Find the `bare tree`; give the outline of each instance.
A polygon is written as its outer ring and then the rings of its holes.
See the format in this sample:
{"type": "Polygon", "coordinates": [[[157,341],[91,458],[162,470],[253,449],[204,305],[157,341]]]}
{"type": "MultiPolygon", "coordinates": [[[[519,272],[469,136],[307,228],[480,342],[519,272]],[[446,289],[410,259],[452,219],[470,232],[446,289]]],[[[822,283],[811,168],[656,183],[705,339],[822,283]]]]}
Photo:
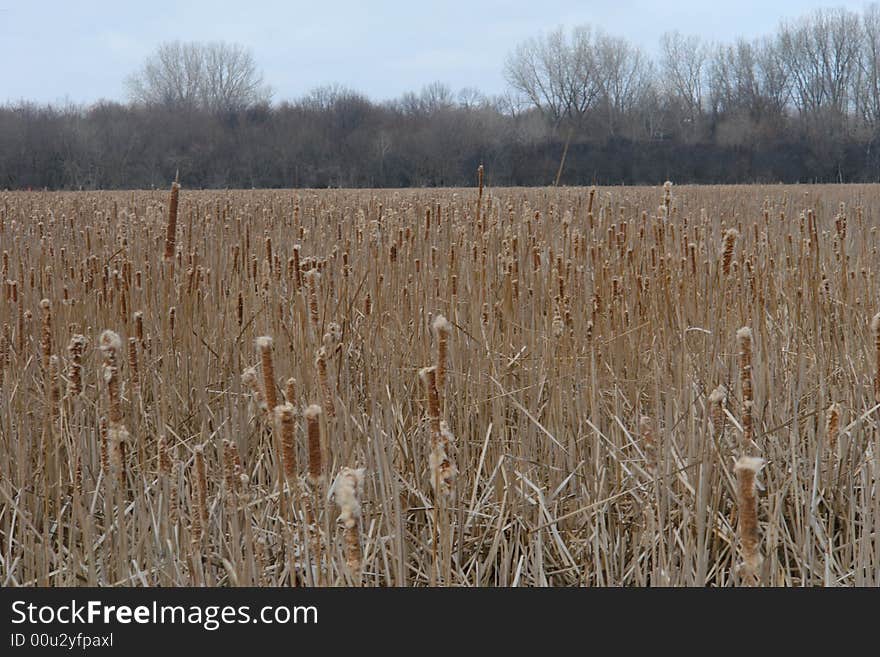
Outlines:
{"type": "Polygon", "coordinates": [[[880,127],[880,7],[875,2],[864,9],[862,20],[862,29],[863,41],[858,70],[857,95],[859,115],[871,133],[876,133],[880,127]]]}
{"type": "Polygon", "coordinates": [[[173,41],[161,44],[137,72],[128,77],[126,82],[130,99],[136,103],[186,109],[200,108],[216,112],[237,111],[268,100],[270,96],[269,88],[264,83],[251,52],[240,45],[221,42],[202,43],[173,41]]]}
{"type": "Polygon", "coordinates": [[[694,127],[704,112],[704,97],[707,87],[707,62],[709,51],[707,45],[697,36],[685,36],[677,31],[664,34],[661,38],[661,60],[662,82],[669,97],[680,104],[685,114],[683,118],[694,127]]]}
{"type": "Polygon", "coordinates": [[[543,37],[530,39],[518,45],[505,61],[505,75],[512,88],[524,95],[557,129],[564,121],[577,126],[595,105],[602,90],[596,70],[596,60],[592,30],[587,26],[581,26],[573,29],[569,39],[560,28],[543,37]]]}
{"type": "Polygon", "coordinates": [[[836,121],[843,118],[852,104],[854,93],[853,83],[857,78],[862,32],[858,15],[844,9],[819,10],[793,23],[785,23],[780,27],[779,42],[784,63],[792,85],[794,103],[801,115],[809,119],[827,117],[836,121]]]}
{"type": "Polygon", "coordinates": [[[622,38],[600,35],[595,42],[595,70],[599,82],[600,98],[599,103],[607,123],[606,128],[609,135],[614,136],[623,127],[623,123],[634,114],[651,90],[653,70],[652,63],[639,48],[633,46],[622,38]]]}

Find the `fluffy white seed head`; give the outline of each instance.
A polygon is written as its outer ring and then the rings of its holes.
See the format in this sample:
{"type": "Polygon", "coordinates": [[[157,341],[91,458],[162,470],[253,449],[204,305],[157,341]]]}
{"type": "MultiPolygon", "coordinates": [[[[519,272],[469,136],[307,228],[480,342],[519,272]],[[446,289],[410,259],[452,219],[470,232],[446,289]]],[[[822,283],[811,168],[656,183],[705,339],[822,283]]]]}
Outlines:
{"type": "Polygon", "coordinates": [[[122,348],[122,344],[120,336],[115,332],[111,330],[104,330],[101,334],[99,340],[100,349],[107,351],[107,350],[118,351],[122,348]]]}
{"type": "Polygon", "coordinates": [[[746,341],[752,339],[752,331],[750,327],[741,327],[737,332],[736,336],[739,341],[746,341]]]}
{"type": "Polygon", "coordinates": [[[727,395],[727,391],[725,385],[720,385],[710,394],[708,399],[710,403],[718,403],[722,402],[726,399],[727,395]]]}
{"type": "Polygon", "coordinates": [[[438,315],[433,321],[433,330],[437,333],[448,333],[451,329],[451,325],[449,321],[442,315],[438,315]]]}
{"type": "Polygon", "coordinates": [[[262,351],[263,350],[269,349],[272,347],[273,341],[271,336],[261,336],[255,339],[256,347],[262,351]]]}
{"type": "Polygon", "coordinates": [[[356,469],[344,467],[337,476],[330,490],[330,494],[335,502],[340,508],[340,519],[346,528],[353,528],[361,514],[360,497],[363,491],[365,468],[356,469]]]}
{"type": "Polygon", "coordinates": [[[754,456],[740,456],[735,463],[735,471],[747,470],[756,473],[765,465],[765,461],[763,458],[754,456]]]}

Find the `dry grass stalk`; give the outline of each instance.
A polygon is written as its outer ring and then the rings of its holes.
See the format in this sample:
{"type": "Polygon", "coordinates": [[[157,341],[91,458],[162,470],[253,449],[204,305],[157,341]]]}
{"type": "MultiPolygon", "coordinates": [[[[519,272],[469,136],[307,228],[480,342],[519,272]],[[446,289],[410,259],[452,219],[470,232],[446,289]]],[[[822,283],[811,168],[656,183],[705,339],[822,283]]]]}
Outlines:
{"type": "Polygon", "coordinates": [[[659,460],[659,448],[654,428],[653,420],[648,416],[642,416],[639,421],[639,431],[644,448],[647,464],[647,469],[650,474],[656,476],[658,472],[659,460]]]}
{"type": "Polygon", "coordinates": [[[194,494],[195,509],[192,520],[193,526],[193,543],[200,543],[203,531],[207,528],[208,514],[207,496],[208,488],[204,455],[204,451],[203,446],[199,445],[194,448],[194,470],[195,474],[194,481],[195,487],[194,494]]]}
{"type": "Polygon", "coordinates": [[[872,318],[871,327],[874,336],[875,352],[875,365],[874,388],[874,400],[876,403],[880,403],[880,313],[878,313],[872,318]]]}
{"type": "Polygon", "coordinates": [[[308,473],[309,482],[316,488],[323,479],[322,452],[319,416],[323,409],[318,405],[312,404],[306,408],[304,415],[307,423],[308,473]]]}

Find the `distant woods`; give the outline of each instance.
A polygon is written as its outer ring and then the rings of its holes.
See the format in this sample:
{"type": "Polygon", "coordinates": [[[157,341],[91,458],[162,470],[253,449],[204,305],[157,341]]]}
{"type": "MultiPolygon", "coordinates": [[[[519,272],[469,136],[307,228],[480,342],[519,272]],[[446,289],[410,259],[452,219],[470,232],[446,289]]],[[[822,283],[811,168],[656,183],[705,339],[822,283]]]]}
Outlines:
{"type": "Polygon", "coordinates": [[[655,53],[589,26],[557,30],[514,45],[503,65],[508,92],[489,98],[476,89],[453,90],[439,82],[393,100],[378,102],[350,89],[328,85],[295,100],[274,100],[250,51],[235,44],[174,42],[161,45],[127,81],[128,102],[103,101],[89,106],[43,106],[22,101],[0,107],[0,188],[91,189],[166,186],[177,170],[188,187],[384,187],[473,185],[476,167],[483,162],[489,185],[548,185],[558,177],[561,184],[637,184],[672,179],[679,183],[880,181],[880,8],[873,4],[861,12],[822,10],[780,24],[774,35],[719,44],[675,32],[662,35],[655,53]]]}

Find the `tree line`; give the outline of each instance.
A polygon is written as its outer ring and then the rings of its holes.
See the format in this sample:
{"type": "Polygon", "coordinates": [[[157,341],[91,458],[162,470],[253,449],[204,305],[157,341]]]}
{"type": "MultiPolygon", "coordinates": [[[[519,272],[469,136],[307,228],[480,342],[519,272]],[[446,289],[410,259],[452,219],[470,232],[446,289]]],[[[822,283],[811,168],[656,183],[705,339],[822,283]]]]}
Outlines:
{"type": "Polygon", "coordinates": [[[821,10],[781,23],[773,35],[718,44],[676,32],[663,34],[655,57],[629,41],[586,26],[558,30],[520,43],[510,51],[503,67],[509,90],[491,98],[472,88],[456,92],[438,81],[394,100],[379,102],[344,86],[325,86],[295,100],[274,102],[250,51],[233,44],[165,43],[129,78],[127,102],[103,101],[87,106],[10,103],[0,107],[0,188],[90,189],[165,186],[177,171],[189,187],[385,187],[473,185],[476,168],[482,162],[492,185],[635,184],[671,179],[679,183],[840,182],[880,181],[880,8],[872,4],[860,12],[838,9],[821,10]]]}

